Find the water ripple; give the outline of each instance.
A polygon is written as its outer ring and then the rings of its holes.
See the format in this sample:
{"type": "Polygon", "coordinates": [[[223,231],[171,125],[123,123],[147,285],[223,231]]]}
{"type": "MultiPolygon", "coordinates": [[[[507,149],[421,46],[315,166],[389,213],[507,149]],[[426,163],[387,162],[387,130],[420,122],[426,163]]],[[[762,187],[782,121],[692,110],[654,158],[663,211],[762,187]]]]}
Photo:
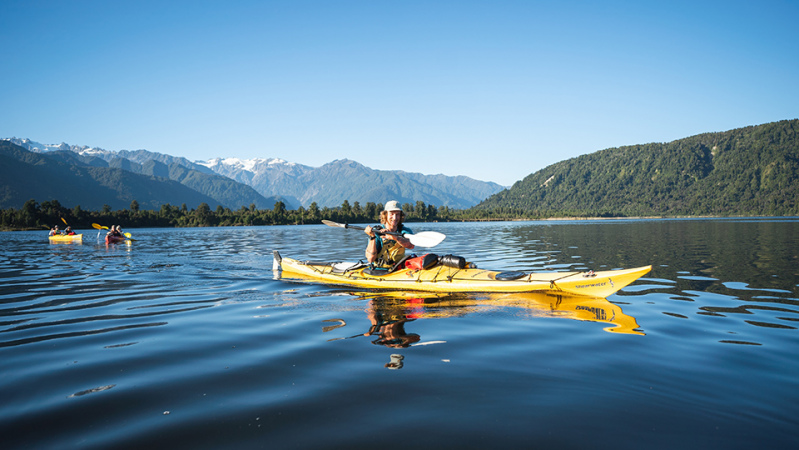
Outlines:
{"type": "Polygon", "coordinates": [[[791,449],[799,406],[795,350],[799,344],[799,292],[795,281],[799,220],[610,221],[412,224],[415,231],[436,230],[448,236],[435,252],[463,256],[480,267],[501,270],[594,270],[654,265],[652,273],[607,299],[571,299],[555,295],[428,295],[361,291],[285,282],[271,278],[271,250],[311,259],[355,261],[363,257],[364,234],[322,226],[157,230],[133,230],[136,243],[107,247],[88,238],[82,245],[48,245],[39,232],[8,233],[0,259],[0,376],[3,386],[0,427],[7,448],[278,447],[358,447],[378,436],[394,436],[398,429],[415,429],[398,441],[381,441],[381,446],[428,448],[446,446],[578,448],[645,445],[677,449],[689,441],[728,449],[747,444],[791,449]],[[363,411],[391,411],[390,416],[363,411]]]}

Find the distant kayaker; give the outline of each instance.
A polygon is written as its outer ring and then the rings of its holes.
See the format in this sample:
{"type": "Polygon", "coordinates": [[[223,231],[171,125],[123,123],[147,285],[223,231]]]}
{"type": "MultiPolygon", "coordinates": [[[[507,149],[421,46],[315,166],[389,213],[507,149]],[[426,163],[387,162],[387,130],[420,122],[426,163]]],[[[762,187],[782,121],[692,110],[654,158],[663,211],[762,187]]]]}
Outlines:
{"type": "Polygon", "coordinates": [[[119,225],[111,225],[107,234],[108,237],[121,237],[122,235],[121,231],[120,230],[119,225]]]}
{"type": "Polygon", "coordinates": [[[413,249],[414,245],[402,235],[407,234],[413,234],[413,230],[403,225],[404,213],[396,200],[388,201],[380,215],[381,226],[367,226],[364,231],[369,236],[369,240],[365,253],[367,261],[379,267],[391,267],[402,259],[405,254],[405,249],[413,249]],[[385,234],[386,231],[400,234],[385,234]]]}

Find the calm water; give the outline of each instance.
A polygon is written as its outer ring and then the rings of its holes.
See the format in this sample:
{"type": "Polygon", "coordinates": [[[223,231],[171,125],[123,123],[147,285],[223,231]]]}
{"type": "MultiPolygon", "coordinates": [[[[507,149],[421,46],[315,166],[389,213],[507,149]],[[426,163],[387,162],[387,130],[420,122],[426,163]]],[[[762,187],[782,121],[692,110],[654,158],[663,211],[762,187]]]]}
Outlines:
{"type": "Polygon", "coordinates": [[[449,236],[435,252],[462,255],[482,268],[559,270],[624,268],[653,264],[652,273],[601,303],[577,303],[551,296],[444,296],[436,298],[362,293],[273,279],[271,252],[317,260],[358,260],[367,241],[361,232],[318,226],[200,229],[128,229],[137,240],[130,245],[99,245],[94,229],[85,231],[83,244],[49,244],[43,232],[0,233],[0,435],[3,448],[521,448],[792,448],[799,443],[799,219],[677,220],[414,224],[414,231],[437,230],[449,236]]]}

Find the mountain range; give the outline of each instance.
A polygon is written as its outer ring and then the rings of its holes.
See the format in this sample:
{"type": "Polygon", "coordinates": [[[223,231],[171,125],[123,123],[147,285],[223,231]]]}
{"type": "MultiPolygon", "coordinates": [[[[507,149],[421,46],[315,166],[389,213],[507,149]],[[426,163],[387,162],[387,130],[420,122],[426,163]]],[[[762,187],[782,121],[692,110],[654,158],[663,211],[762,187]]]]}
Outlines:
{"type": "Polygon", "coordinates": [[[96,159],[79,155],[68,151],[59,151],[46,154],[33,153],[8,141],[0,141],[0,208],[20,208],[27,200],[34,199],[38,201],[55,200],[68,207],[79,206],[84,209],[100,210],[107,205],[115,209],[127,209],[133,200],[137,200],[142,208],[155,209],[166,203],[178,205],[183,203],[197,205],[204,202],[210,205],[218,204],[214,199],[167,178],[141,174],[100,164],[96,159]]]}
{"type": "Polygon", "coordinates": [[[505,188],[495,183],[479,181],[463,176],[426,175],[399,171],[384,171],[371,169],[355,161],[344,159],[336,160],[316,168],[275,159],[238,160],[233,158],[216,159],[200,163],[217,173],[251,186],[264,195],[280,195],[293,204],[309,205],[313,201],[320,206],[339,206],[344,199],[357,199],[361,202],[383,203],[388,199],[394,199],[402,203],[414,203],[420,200],[427,204],[463,209],[473,206],[489,196],[505,188]]]}
{"type": "Polygon", "coordinates": [[[231,158],[192,162],[184,158],[142,150],[110,151],[92,147],[63,144],[47,145],[25,139],[10,138],[0,141],[0,156],[4,163],[0,168],[0,208],[18,207],[31,198],[42,200],[57,199],[65,205],[79,204],[84,208],[95,209],[107,205],[115,209],[127,208],[134,198],[142,208],[157,209],[163,204],[186,204],[193,208],[202,201],[212,207],[221,206],[236,209],[253,205],[260,209],[271,208],[280,200],[290,209],[315,203],[320,207],[339,207],[344,200],[380,203],[392,198],[402,203],[422,203],[453,208],[468,208],[505,188],[495,183],[479,181],[463,176],[425,175],[418,173],[374,170],[350,160],[337,160],[316,168],[277,159],[245,159],[231,158]],[[24,179],[18,178],[12,171],[28,174],[24,179]],[[45,183],[30,180],[50,180],[45,183]]]}
{"type": "Polygon", "coordinates": [[[96,210],[106,204],[117,209],[127,208],[135,198],[142,208],[157,209],[165,203],[195,207],[203,201],[213,208],[219,205],[236,209],[254,204],[260,209],[271,208],[281,200],[289,210],[315,202],[319,208],[341,206],[344,200],[379,204],[390,198],[413,205],[416,201],[463,211],[470,218],[533,218],[542,217],[746,215],[788,216],[799,215],[799,120],[793,119],[719,132],[701,134],[665,143],[652,143],[605,149],[556,163],[532,173],[509,188],[464,177],[373,170],[349,159],[336,160],[316,168],[276,159],[215,159],[197,162],[144,150],[112,152],[88,147],[46,146],[26,140],[0,140],[0,208],[19,207],[28,199],[45,200],[56,199],[65,204],[96,210]]]}

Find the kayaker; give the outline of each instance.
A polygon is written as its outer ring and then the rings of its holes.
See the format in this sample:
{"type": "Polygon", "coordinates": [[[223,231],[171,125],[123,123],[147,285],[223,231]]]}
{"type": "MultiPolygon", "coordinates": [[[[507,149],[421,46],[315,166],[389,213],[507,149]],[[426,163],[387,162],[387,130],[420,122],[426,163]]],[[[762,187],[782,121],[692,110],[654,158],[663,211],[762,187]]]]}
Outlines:
{"type": "Polygon", "coordinates": [[[50,230],[49,235],[49,236],[53,236],[61,234],[60,233],[60,231],[58,225],[56,225],[50,230]]]}
{"type": "Polygon", "coordinates": [[[71,226],[67,226],[66,231],[65,229],[65,234],[68,235],[73,235],[77,234],[71,229],[71,226]]]}
{"type": "Polygon", "coordinates": [[[119,225],[111,225],[107,234],[108,237],[117,238],[121,236],[122,236],[122,234],[119,229],[119,225]]]}
{"type": "Polygon", "coordinates": [[[413,249],[414,245],[402,235],[407,234],[413,234],[412,230],[403,224],[404,213],[396,200],[388,201],[380,215],[381,226],[367,226],[363,231],[370,237],[365,252],[367,261],[378,267],[391,267],[402,259],[405,254],[405,249],[413,249]],[[401,234],[399,235],[383,233],[386,231],[401,234]]]}

